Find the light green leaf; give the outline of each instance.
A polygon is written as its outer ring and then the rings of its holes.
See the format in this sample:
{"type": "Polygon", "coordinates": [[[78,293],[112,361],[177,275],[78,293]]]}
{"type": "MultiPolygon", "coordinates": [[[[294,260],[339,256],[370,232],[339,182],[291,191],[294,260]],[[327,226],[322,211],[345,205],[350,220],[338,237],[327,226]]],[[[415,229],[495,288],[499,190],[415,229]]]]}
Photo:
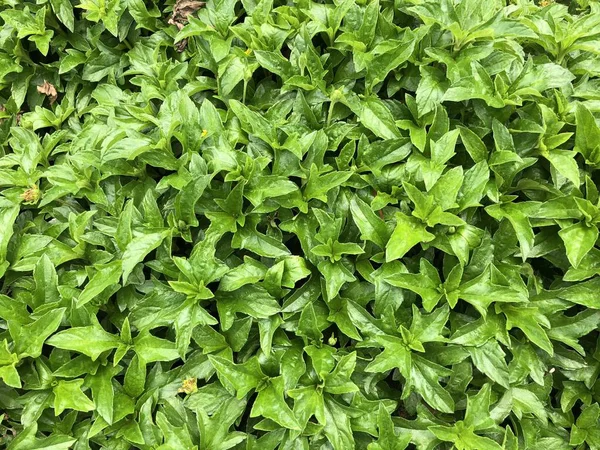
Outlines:
{"type": "Polygon", "coordinates": [[[60,349],[69,350],[84,354],[95,360],[104,352],[117,348],[121,343],[120,339],[116,336],[105,331],[99,326],[88,326],[84,327],[75,327],[64,330],[50,337],[46,343],[60,349]]]}
{"type": "Polygon", "coordinates": [[[415,217],[407,216],[402,213],[396,213],[396,226],[392,234],[386,247],[386,262],[401,258],[411,249],[416,245],[420,243],[426,243],[433,240],[435,236],[427,231],[425,225],[415,217]]]}
{"type": "Polygon", "coordinates": [[[158,233],[144,234],[136,237],[126,246],[122,259],[123,283],[126,283],[129,276],[136,265],[144,259],[147,255],[149,253],[160,245],[165,238],[169,235],[169,231],[156,232],[158,233]]]}

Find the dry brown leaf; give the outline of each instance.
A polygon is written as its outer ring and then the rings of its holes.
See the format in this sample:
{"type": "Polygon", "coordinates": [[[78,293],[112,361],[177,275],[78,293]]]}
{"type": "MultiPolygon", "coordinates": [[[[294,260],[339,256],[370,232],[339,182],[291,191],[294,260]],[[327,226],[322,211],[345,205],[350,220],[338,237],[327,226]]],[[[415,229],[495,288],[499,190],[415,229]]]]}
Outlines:
{"type": "Polygon", "coordinates": [[[44,94],[49,97],[50,100],[50,104],[53,104],[56,100],[58,95],[56,90],[54,86],[50,83],[47,81],[45,79],[43,84],[39,86],[37,86],[37,91],[42,94],[44,94]]]}
{"type": "Polygon", "coordinates": [[[180,0],[176,2],[173,8],[173,12],[171,16],[167,22],[171,25],[175,25],[180,31],[188,22],[188,16],[192,14],[204,6],[206,2],[191,0],[180,0]]]}
{"type": "MultiPolygon", "coordinates": [[[[188,22],[188,16],[192,14],[204,6],[206,2],[191,0],[178,0],[173,8],[173,12],[167,23],[176,26],[180,31],[188,22]]],[[[188,42],[186,38],[175,44],[175,49],[179,52],[184,52],[188,42]]]]}
{"type": "Polygon", "coordinates": [[[175,45],[175,49],[180,53],[184,51],[187,46],[188,40],[186,39],[182,39],[182,40],[176,43],[175,45]]]}

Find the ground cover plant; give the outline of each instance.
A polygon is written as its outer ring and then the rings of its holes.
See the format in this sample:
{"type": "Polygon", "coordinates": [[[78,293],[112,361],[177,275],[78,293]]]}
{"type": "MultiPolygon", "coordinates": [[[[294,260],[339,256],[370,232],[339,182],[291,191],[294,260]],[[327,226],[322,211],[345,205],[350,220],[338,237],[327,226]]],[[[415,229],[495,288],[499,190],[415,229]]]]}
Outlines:
{"type": "Polygon", "coordinates": [[[597,1],[463,0],[258,0],[171,1],[141,0],[2,0],[0,12],[0,447],[12,450],[54,449],[259,450],[545,449],[600,449],[600,251],[596,246],[600,224],[600,5],[597,1]]]}

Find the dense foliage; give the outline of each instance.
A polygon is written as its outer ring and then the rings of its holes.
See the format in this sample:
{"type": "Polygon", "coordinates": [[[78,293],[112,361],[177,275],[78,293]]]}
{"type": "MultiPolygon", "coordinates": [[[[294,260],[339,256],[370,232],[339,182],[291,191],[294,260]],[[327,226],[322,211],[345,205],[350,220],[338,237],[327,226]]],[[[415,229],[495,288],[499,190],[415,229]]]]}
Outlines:
{"type": "Polygon", "coordinates": [[[15,450],[54,449],[342,450],[463,449],[600,449],[600,250],[597,246],[600,213],[600,4],[594,0],[563,2],[520,0],[339,0],[333,1],[226,0],[162,2],[155,0],[2,0],[0,10],[0,387],[0,447],[15,450]]]}

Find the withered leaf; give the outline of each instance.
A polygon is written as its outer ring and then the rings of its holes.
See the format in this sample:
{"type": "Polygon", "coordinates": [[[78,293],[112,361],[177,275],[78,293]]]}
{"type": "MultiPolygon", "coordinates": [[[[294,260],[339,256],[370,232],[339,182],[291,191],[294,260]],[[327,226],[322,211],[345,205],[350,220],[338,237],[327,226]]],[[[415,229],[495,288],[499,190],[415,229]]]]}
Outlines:
{"type": "Polygon", "coordinates": [[[50,104],[53,104],[56,100],[58,95],[56,89],[52,84],[45,80],[44,79],[44,83],[41,85],[37,86],[37,91],[42,94],[45,94],[50,100],[50,104]]]}
{"type": "Polygon", "coordinates": [[[33,186],[25,190],[21,195],[21,197],[25,202],[30,203],[36,203],[38,200],[40,196],[40,191],[38,186],[37,185],[33,185],[33,186]]]}
{"type": "Polygon", "coordinates": [[[180,31],[188,22],[188,16],[189,16],[204,6],[206,2],[191,0],[181,0],[177,1],[173,8],[173,12],[171,16],[167,22],[171,25],[175,25],[180,31]]]}

